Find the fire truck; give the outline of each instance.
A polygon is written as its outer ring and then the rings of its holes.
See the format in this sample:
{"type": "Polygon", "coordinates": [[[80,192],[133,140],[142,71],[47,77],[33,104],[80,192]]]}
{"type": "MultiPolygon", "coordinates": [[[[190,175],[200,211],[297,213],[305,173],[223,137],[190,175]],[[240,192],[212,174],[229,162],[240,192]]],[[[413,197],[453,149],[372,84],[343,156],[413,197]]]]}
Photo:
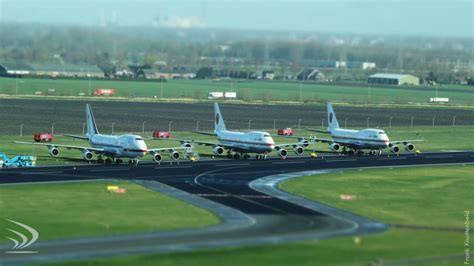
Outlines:
{"type": "Polygon", "coordinates": [[[279,135],[288,136],[292,136],[294,134],[294,130],[290,128],[286,128],[282,129],[278,129],[278,130],[277,134],[279,135]]]}
{"type": "Polygon", "coordinates": [[[157,139],[170,138],[171,135],[169,131],[153,131],[153,138],[157,139]]]}
{"type": "Polygon", "coordinates": [[[50,142],[54,140],[54,138],[52,134],[50,133],[37,133],[35,134],[34,135],[34,141],[37,142],[50,142]]]}

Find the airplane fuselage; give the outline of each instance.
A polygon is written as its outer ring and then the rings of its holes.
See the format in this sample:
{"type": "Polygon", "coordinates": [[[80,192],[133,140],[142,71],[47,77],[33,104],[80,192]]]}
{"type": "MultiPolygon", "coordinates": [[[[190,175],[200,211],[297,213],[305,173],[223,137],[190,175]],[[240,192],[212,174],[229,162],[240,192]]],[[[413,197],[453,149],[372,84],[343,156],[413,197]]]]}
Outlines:
{"type": "Polygon", "coordinates": [[[121,158],[140,158],[146,155],[147,151],[147,147],[142,137],[135,135],[129,135],[129,134],[116,136],[96,134],[88,138],[92,147],[102,149],[104,149],[104,153],[112,157],[121,158]]]}
{"type": "Polygon", "coordinates": [[[249,153],[257,153],[264,154],[269,153],[275,149],[275,143],[273,139],[269,134],[270,133],[256,131],[243,133],[241,132],[221,131],[216,133],[219,141],[222,144],[233,147],[233,151],[234,150],[238,152],[249,153]]]}
{"type": "Polygon", "coordinates": [[[375,129],[351,130],[338,128],[330,130],[330,134],[335,142],[347,143],[351,144],[349,146],[354,148],[361,149],[371,149],[378,150],[388,148],[390,141],[387,135],[383,130],[375,129]]]}

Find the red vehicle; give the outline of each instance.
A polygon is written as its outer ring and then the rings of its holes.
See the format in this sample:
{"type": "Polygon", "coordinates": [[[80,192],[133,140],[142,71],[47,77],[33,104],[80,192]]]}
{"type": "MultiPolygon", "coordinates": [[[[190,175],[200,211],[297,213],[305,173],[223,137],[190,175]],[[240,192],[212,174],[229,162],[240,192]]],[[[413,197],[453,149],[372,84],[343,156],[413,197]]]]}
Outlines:
{"type": "Polygon", "coordinates": [[[170,138],[170,134],[171,135],[169,131],[153,131],[153,138],[158,139],[166,138],[170,138]]]}
{"type": "Polygon", "coordinates": [[[52,134],[50,133],[36,133],[34,136],[34,141],[37,142],[50,142],[54,140],[54,138],[52,134]]]}
{"type": "Polygon", "coordinates": [[[116,92],[116,90],[114,89],[95,89],[95,91],[93,93],[94,96],[114,96],[116,92]]]}
{"type": "Polygon", "coordinates": [[[278,135],[288,136],[292,136],[294,133],[293,129],[289,128],[284,128],[286,129],[278,129],[278,135]]]}

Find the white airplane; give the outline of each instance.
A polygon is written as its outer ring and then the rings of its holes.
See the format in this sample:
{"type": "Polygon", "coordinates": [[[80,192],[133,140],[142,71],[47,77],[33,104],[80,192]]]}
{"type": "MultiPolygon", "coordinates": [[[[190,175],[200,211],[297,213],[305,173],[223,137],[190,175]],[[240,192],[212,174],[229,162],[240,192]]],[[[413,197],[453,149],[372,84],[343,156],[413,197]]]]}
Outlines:
{"type": "Polygon", "coordinates": [[[157,149],[148,149],[146,144],[141,136],[129,134],[119,135],[121,136],[111,135],[103,135],[99,133],[91,107],[88,103],[86,106],[87,128],[87,132],[86,136],[78,136],[65,134],[65,136],[86,140],[91,144],[91,147],[77,146],[59,144],[28,142],[23,142],[15,141],[15,143],[41,145],[47,146],[49,150],[49,154],[54,157],[58,156],[60,152],[58,148],[75,149],[82,151],[82,157],[87,161],[93,161],[93,153],[99,154],[98,159],[98,163],[112,163],[114,160],[117,164],[122,162],[121,158],[128,158],[130,163],[138,164],[140,158],[149,153],[153,156],[153,160],[157,163],[160,163],[163,157],[159,152],[167,151],[173,160],[179,160],[181,156],[178,150],[183,150],[186,155],[192,153],[192,148],[188,147],[161,148],[157,149]],[[104,161],[103,156],[107,158],[104,161]]]}
{"type": "Polygon", "coordinates": [[[222,155],[227,149],[227,156],[237,159],[241,157],[246,158],[250,157],[249,153],[257,153],[257,158],[266,159],[268,153],[276,150],[281,158],[285,159],[289,153],[284,147],[292,147],[295,154],[300,155],[304,153],[304,148],[309,145],[308,141],[303,139],[296,143],[284,144],[276,145],[270,133],[258,131],[246,132],[235,132],[227,130],[221,113],[219,107],[218,103],[214,103],[214,133],[203,133],[205,134],[217,136],[219,143],[190,140],[180,140],[183,147],[191,147],[195,143],[200,145],[211,146],[213,154],[218,155],[222,155]],[[235,154],[232,156],[232,151],[235,154]]]}
{"type": "MultiPolygon", "coordinates": [[[[340,128],[334,111],[331,103],[327,103],[327,107],[328,119],[329,125],[327,129],[328,130],[323,132],[331,135],[332,139],[313,138],[313,141],[327,143],[329,144],[329,148],[333,151],[345,153],[347,148],[349,149],[349,154],[354,154],[356,151],[359,155],[364,153],[362,150],[370,150],[370,154],[374,154],[378,151],[379,156],[384,148],[389,148],[392,153],[398,154],[400,150],[399,144],[403,144],[406,151],[412,152],[415,150],[415,146],[410,142],[416,142],[422,140],[412,140],[390,141],[385,131],[378,129],[371,129],[353,130],[340,128]]],[[[307,129],[311,131],[322,132],[319,130],[307,129]]]]}

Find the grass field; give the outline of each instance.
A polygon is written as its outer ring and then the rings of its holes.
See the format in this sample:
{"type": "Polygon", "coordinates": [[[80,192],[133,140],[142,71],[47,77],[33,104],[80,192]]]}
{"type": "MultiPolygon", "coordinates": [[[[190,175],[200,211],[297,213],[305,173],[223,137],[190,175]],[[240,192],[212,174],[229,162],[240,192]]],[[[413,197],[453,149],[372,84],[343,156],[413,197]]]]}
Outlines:
{"type": "MultiPolygon", "coordinates": [[[[67,238],[93,236],[107,236],[119,234],[200,227],[219,223],[219,218],[209,212],[160,193],[155,192],[135,184],[123,181],[95,181],[93,182],[76,182],[70,183],[14,185],[0,186],[0,228],[11,228],[12,224],[8,223],[5,219],[12,219],[32,226],[39,231],[41,240],[62,239],[67,238]],[[116,185],[127,189],[126,194],[111,193],[106,190],[106,185],[116,185]]],[[[0,242],[9,242],[7,238],[0,238],[0,242]]]]}
{"type": "MultiPolygon", "coordinates": [[[[435,97],[437,90],[433,87],[386,87],[382,88],[376,87],[370,87],[362,83],[360,87],[350,86],[338,86],[321,83],[306,83],[302,85],[296,82],[233,80],[218,81],[204,80],[171,80],[167,82],[102,80],[76,80],[30,79],[0,78],[0,94],[21,95],[32,95],[38,91],[44,94],[50,89],[56,90],[56,95],[63,96],[78,96],[80,92],[87,95],[96,88],[116,88],[118,97],[149,98],[155,96],[160,97],[163,90],[163,98],[182,98],[205,99],[210,91],[232,91],[237,92],[239,98],[249,101],[294,101],[323,102],[328,101],[370,103],[406,103],[411,102],[426,103],[430,97],[435,97]]],[[[452,104],[470,105],[474,103],[473,88],[468,86],[452,85],[446,85],[438,88],[438,97],[449,97],[452,104]]]]}
{"type": "Polygon", "coordinates": [[[332,265],[336,266],[349,265],[383,265],[370,263],[381,262],[385,265],[462,265],[464,261],[464,210],[474,211],[472,204],[474,184],[472,180],[473,165],[465,166],[439,166],[368,170],[300,177],[283,183],[281,187],[285,190],[359,214],[391,224],[395,223],[440,228],[454,228],[460,231],[449,231],[422,229],[390,228],[386,233],[359,237],[359,243],[352,237],[315,241],[305,241],[285,244],[221,249],[195,252],[118,257],[76,262],[60,263],[55,265],[209,265],[223,266],[230,265],[332,265]],[[337,198],[343,193],[357,195],[357,200],[342,202],[337,198]],[[461,256],[451,260],[428,260],[429,257],[461,256]],[[413,259],[419,259],[417,263],[406,263],[413,259]]]}
{"type": "MultiPolygon", "coordinates": [[[[474,127],[466,126],[460,126],[458,127],[425,127],[407,128],[403,127],[388,129],[389,136],[393,140],[414,140],[421,139],[425,141],[415,143],[416,147],[422,151],[451,150],[470,150],[474,149],[474,127]]],[[[37,156],[37,164],[53,164],[74,163],[83,162],[80,151],[74,150],[60,149],[60,157],[49,157],[48,149],[42,146],[19,144],[12,143],[13,140],[32,141],[32,136],[19,137],[15,136],[4,136],[4,142],[0,142],[0,150],[10,156],[17,155],[31,155],[33,154],[37,156]]],[[[173,132],[174,138],[183,139],[196,139],[207,141],[215,141],[215,137],[186,132],[173,132]]],[[[177,141],[167,140],[156,140],[148,139],[146,142],[149,148],[176,147],[180,145],[177,141]]],[[[55,143],[82,146],[90,146],[86,141],[78,140],[72,140],[71,138],[58,136],[55,143]]],[[[203,156],[212,156],[211,148],[203,146],[197,146],[195,150],[203,156]]],[[[328,145],[319,143],[316,145],[311,145],[306,152],[307,154],[313,150],[328,151],[328,145]]],[[[275,137],[276,143],[292,143],[298,140],[291,138],[275,137]]],[[[298,130],[298,135],[310,136],[315,133],[303,130],[298,130]]],[[[329,138],[330,136],[317,133],[316,137],[329,138]]],[[[151,160],[151,156],[147,156],[142,160],[151,160]]],[[[268,130],[270,133],[274,130],[268,130]]],[[[289,147],[290,155],[292,154],[289,147]]]]}

